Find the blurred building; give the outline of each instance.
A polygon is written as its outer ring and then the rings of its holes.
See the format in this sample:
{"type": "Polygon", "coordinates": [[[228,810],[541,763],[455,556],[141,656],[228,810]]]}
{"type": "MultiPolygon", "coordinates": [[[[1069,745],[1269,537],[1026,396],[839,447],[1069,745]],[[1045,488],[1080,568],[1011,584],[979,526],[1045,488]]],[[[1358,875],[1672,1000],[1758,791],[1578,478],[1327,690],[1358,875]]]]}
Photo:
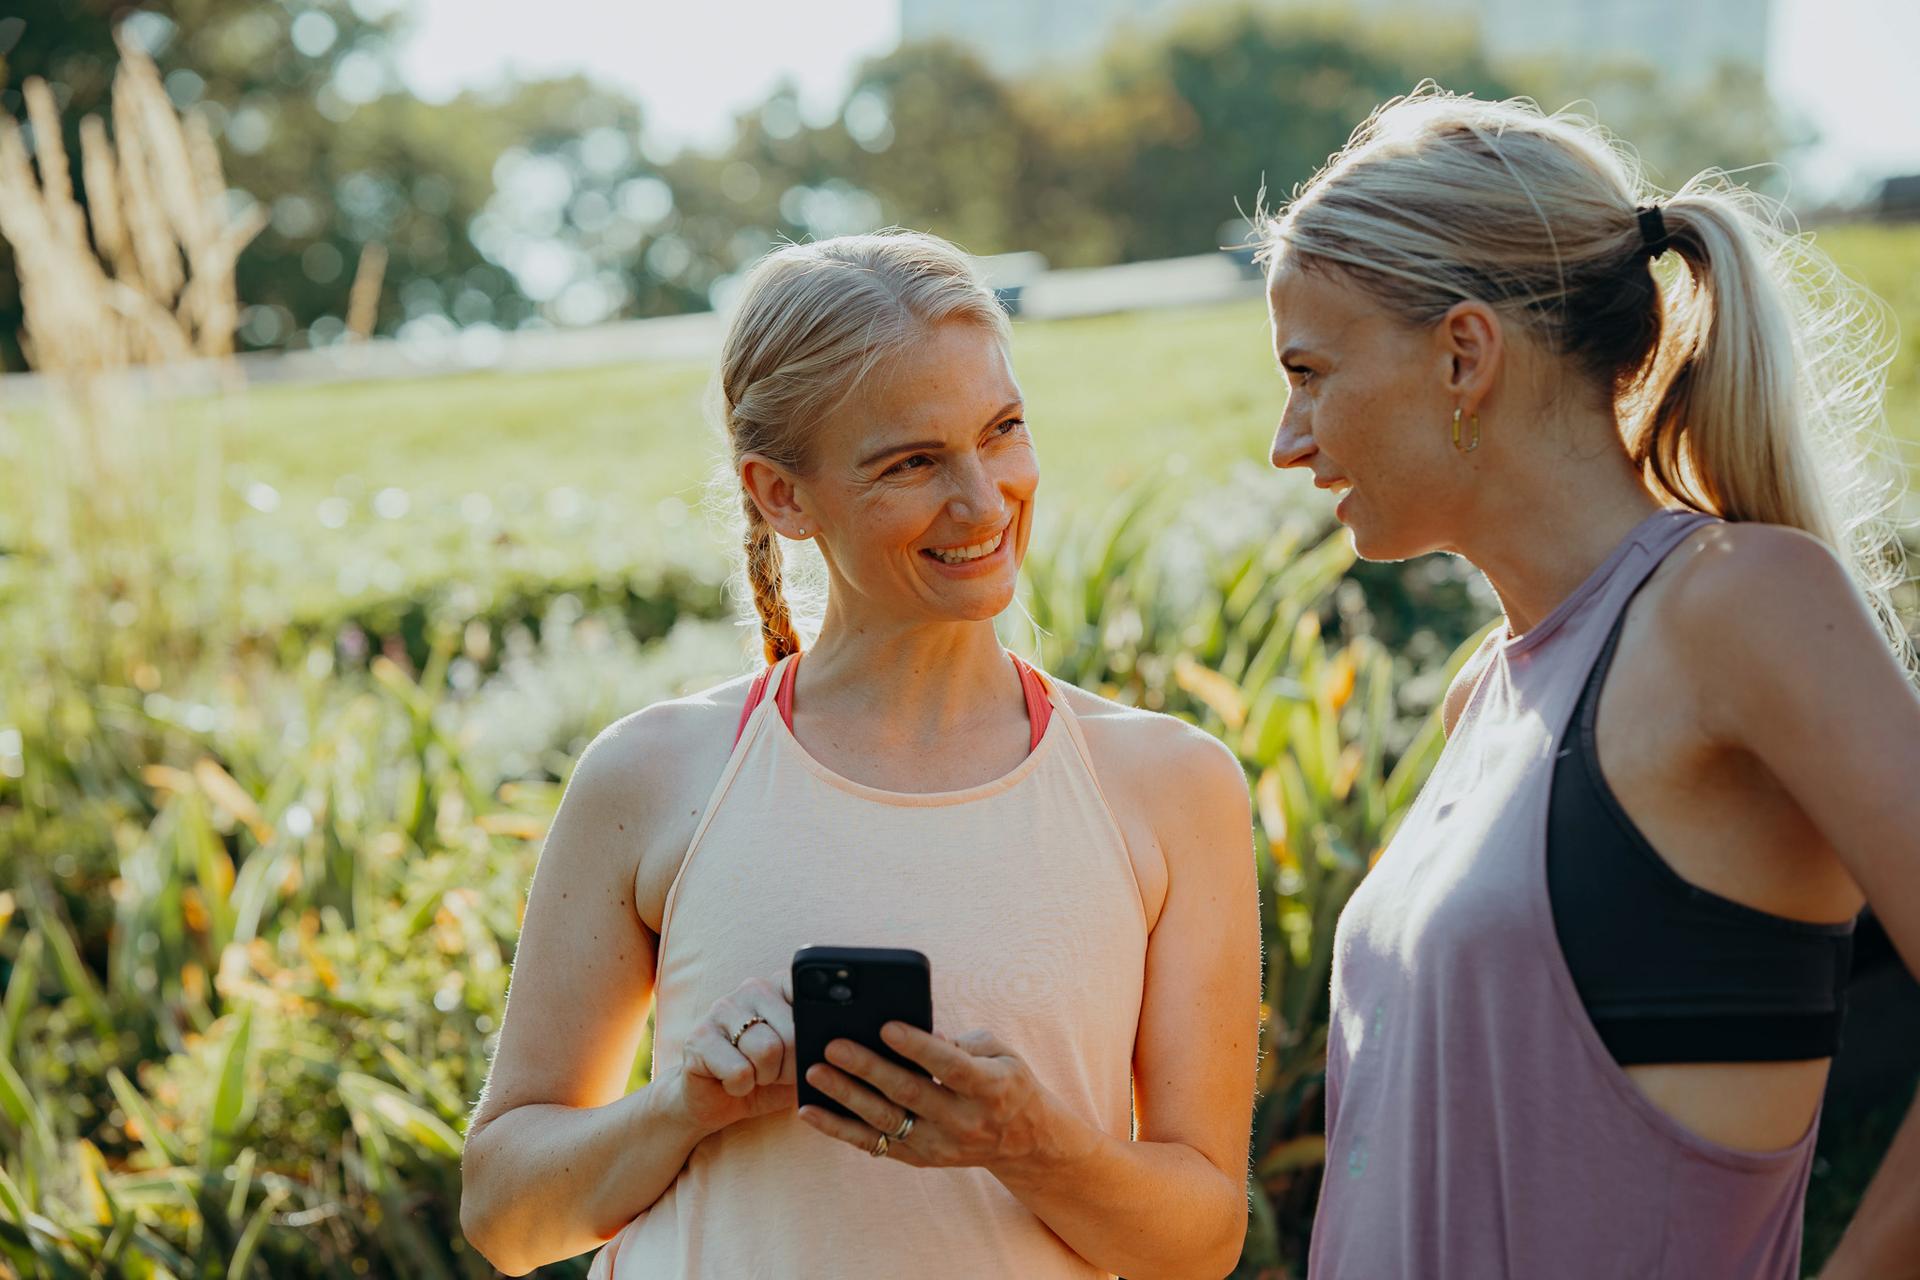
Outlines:
{"type": "MultiPolygon", "coordinates": [[[[1406,0],[1321,0],[1312,8],[1349,8],[1367,16],[1421,22],[1444,12],[1477,19],[1488,51],[1494,58],[1576,53],[1583,59],[1618,57],[1647,62],[1677,81],[1702,80],[1720,63],[1733,63],[1764,74],[1775,0],[1575,0],[1428,0],[1417,9],[1406,0]]],[[[948,38],[972,47],[994,71],[1008,76],[1089,60],[1124,28],[1164,26],[1184,12],[1220,4],[1222,0],[900,0],[902,41],[948,38]]],[[[1254,0],[1260,8],[1300,7],[1297,0],[1254,0]]]]}
{"type": "Polygon", "coordinates": [[[1003,76],[1018,75],[1042,67],[1084,62],[1098,55],[1110,40],[1128,25],[1147,27],[1162,25],[1195,5],[1195,0],[901,0],[901,39],[907,43],[943,37],[973,48],[991,69],[1003,76]]]}

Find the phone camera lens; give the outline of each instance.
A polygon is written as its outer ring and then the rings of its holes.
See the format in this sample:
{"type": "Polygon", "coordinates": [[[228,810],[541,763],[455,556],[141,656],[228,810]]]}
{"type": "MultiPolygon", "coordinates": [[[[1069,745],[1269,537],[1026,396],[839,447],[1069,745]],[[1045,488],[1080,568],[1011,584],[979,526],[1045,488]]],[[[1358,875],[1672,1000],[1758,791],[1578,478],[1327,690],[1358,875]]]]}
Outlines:
{"type": "Polygon", "coordinates": [[[851,987],[843,983],[835,983],[828,989],[827,994],[829,998],[837,1002],[846,1002],[852,999],[853,993],[851,987]]]}

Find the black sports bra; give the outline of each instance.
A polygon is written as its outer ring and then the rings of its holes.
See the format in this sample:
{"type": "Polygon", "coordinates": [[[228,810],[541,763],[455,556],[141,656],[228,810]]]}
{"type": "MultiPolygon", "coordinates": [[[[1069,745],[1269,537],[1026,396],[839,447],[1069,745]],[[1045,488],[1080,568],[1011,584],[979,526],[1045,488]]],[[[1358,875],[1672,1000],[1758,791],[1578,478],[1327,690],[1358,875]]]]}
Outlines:
{"type": "Polygon", "coordinates": [[[1793,920],[1757,910],[1697,887],[1673,870],[1640,832],[1605,781],[1598,762],[1595,729],[1597,703],[1626,617],[1622,607],[1563,735],[1554,765],[1548,825],[1547,874],[1553,916],[1562,950],[1588,1015],[1619,1064],[1803,1060],[1830,1057],[1839,1046],[1855,921],[1831,924],[1793,920]]]}

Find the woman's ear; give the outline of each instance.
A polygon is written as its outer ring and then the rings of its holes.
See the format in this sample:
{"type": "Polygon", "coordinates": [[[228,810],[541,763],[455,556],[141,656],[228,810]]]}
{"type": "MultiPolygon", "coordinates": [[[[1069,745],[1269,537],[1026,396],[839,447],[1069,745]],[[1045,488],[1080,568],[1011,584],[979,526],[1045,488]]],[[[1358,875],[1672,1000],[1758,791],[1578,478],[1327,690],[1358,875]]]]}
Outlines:
{"type": "Polygon", "coordinates": [[[1457,303],[1442,317],[1435,331],[1435,339],[1445,360],[1448,381],[1447,390],[1466,414],[1477,413],[1482,402],[1491,393],[1505,357],[1503,323],[1491,307],[1481,301],[1469,300],[1457,303]]]}
{"type": "Polygon", "coordinates": [[[741,485],[775,531],[791,539],[803,538],[816,531],[803,506],[797,488],[797,476],[760,454],[747,453],[738,462],[741,485]]]}

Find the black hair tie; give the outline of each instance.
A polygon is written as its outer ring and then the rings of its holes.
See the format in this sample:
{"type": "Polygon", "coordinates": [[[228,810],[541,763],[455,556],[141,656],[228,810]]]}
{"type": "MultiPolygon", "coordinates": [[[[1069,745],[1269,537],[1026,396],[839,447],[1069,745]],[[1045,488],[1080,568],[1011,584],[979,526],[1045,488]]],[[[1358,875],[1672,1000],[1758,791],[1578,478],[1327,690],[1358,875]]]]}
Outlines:
{"type": "Polygon", "coordinates": [[[1670,247],[1670,237],[1665,225],[1662,209],[1657,203],[1638,207],[1637,216],[1645,253],[1650,258],[1658,257],[1670,247]]]}

